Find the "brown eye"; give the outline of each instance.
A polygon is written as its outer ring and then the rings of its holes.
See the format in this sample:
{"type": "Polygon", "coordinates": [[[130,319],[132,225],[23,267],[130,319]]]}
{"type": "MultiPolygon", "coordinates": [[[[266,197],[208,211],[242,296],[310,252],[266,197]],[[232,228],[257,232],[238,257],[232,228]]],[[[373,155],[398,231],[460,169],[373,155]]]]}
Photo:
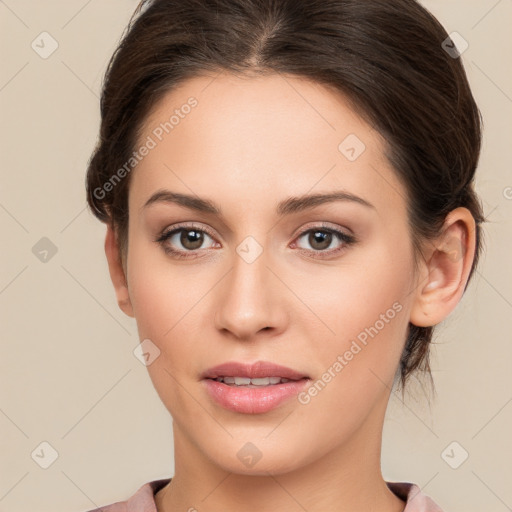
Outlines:
{"type": "Polygon", "coordinates": [[[208,234],[207,230],[194,226],[176,226],[172,229],[169,229],[163,232],[156,240],[163,248],[166,252],[176,257],[184,258],[189,257],[198,257],[195,252],[209,247],[203,247],[208,237],[211,241],[210,248],[212,248],[216,243],[212,235],[208,234]]]}
{"type": "Polygon", "coordinates": [[[319,258],[332,256],[347,248],[352,244],[356,243],[356,239],[353,235],[349,235],[336,229],[326,228],[322,226],[304,231],[297,239],[298,240],[304,239],[311,248],[304,247],[298,242],[297,246],[302,253],[309,253],[312,257],[319,258]],[[336,239],[339,243],[331,247],[336,239]]]}
{"type": "MultiPolygon", "coordinates": [[[[314,228],[304,232],[299,237],[300,240],[306,238],[308,245],[315,251],[326,251],[336,239],[341,242],[349,242],[349,237],[343,233],[331,230],[314,228]]],[[[306,247],[299,247],[303,249],[306,247]]]]}
{"type": "Polygon", "coordinates": [[[191,250],[195,250],[200,248],[203,243],[204,237],[202,232],[197,230],[191,229],[187,229],[185,230],[181,230],[180,242],[185,249],[191,250]]]}
{"type": "Polygon", "coordinates": [[[328,248],[332,242],[333,234],[329,232],[321,231],[314,230],[309,233],[308,241],[314,249],[319,250],[324,250],[328,248]]]}

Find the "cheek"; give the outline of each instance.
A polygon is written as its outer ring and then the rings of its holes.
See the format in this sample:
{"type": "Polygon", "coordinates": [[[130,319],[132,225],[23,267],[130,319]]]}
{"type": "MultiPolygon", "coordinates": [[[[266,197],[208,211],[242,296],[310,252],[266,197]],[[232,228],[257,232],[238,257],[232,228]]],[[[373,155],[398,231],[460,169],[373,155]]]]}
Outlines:
{"type": "Polygon", "coordinates": [[[185,279],[184,274],[175,269],[170,273],[171,265],[137,265],[137,251],[133,251],[132,265],[130,278],[130,293],[140,340],[148,339],[157,346],[160,352],[157,358],[146,367],[155,389],[164,405],[174,418],[179,421],[183,418],[197,416],[199,412],[195,401],[190,399],[188,385],[195,377],[194,359],[199,356],[197,341],[200,337],[198,322],[201,304],[200,299],[207,292],[195,280],[185,279]]]}
{"type": "MultiPolygon", "coordinates": [[[[348,389],[361,397],[361,393],[376,393],[387,384],[391,385],[405,341],[408,326],[411,297],[409,293],[412,275],[412,261],[405,248],[400,258],[395,257],[396,247],[391,244],[377,244],[360,251],[352,258],[347,258],[343,265],[336,269],[323,269],[303,282],[298,295],[302,295],[314,315],[315,327],[308,335],[314,340],[315,356],[323,367],[320,371],[329,371],[337,376],[331,379],[334,384],[329,384],[330,389],[339,388],[344,394],[348,389]],[[318,317],[323,321],[319,328],[318,317]]],[[[305,322],[296,315],[293,321],[300,324],[305,322]]],[[[324,380],[329,380],[330,376],[326,375],[324,380]]]]}
{"type": "MultiPolygon", "coordinates": [[[[335,332],[334,336],[343,339],[356,336],[360,332],[376,323],[384,315],[383,322],[390,318],[393,324],[396,317],[400,322],[403,315],[396,314],[398,309],[405,309],[406,302],[410,299],[409,293],[412,276],[411,260],[407,257],[397,259],[394,248],[384,244],[373,244],[363,250],[355,251],[337,268],[318,269],[314,274],[304,279],[301,292],[314,312],[335,332]],[[401,307],[396,305],[392,308],[395,303],[399,303],[401,307]]],[[[378,322],[382,331],[382,322],[378,322]]]]}
{"type": "Polygon", "coordinates": [[[131,275],[130,288],[130,296],[140,334],[151,339],[161,339],[167,331],[173,327],[180,303],[174,288],[170,288],[168,283],[159,273],[155,267],[140,267],[131,275]]]}
{"type": "Polygon", "coordinates": [[[204,310],[210,303],[212,290],[215,286],[215,277],[209,269],[198,271],[187,265],[179,266],[168,260],[166,255],[158,254],[161,249],[149,248],[142,243],[134,245],[131,249],[128,273],[131,300],[137,325],[140,340],[149,339],[158,347],[161,355],[147,368],[158,392],[165,390],[166,397],[162,396],[163,401],[175,403],[180,400],[180,383],[196,380],[197,366],[204,353],[208,330],[212,328],[211,324],[213,316],[204,310]]]}
{"type": "MultiPolygon", "coordinates": [[[[321,431],[325,443],[329,444],[332,439],[346,438],[357,432],[373,409],[384,404],[395,375],[405,339],[408,323],[407,284],[405,269],[399,265],[381,264],[370,267],[365,265],[354,267],[351,272],[340,271],[336,278],[324,279],[323,303],[319,296],[309,305],[329,326],[336,334],[330,333],[324,329],[309,332],[310,344],[308,351],[318,370],[310,388],[299,400],[303,406],[298,410],[302,420],[309,423],[311,431],[321,431]]],[[[323,283],[315,279],[315,288],[323,283]]]]}
{"type": "Polygon", "coordinates": [[[187,312],[198,299],[201,293],[201,281],[196,275],[191,275],[169,260],[161,248],[150,242],[144,241],[141,234],[133,233],[133,240],[138,240],[129,247],[128,277],[130,297],[132,304],[140,335],[152,339],[163,341],[171,337],[176,329],[187,320],[187,312]]]}

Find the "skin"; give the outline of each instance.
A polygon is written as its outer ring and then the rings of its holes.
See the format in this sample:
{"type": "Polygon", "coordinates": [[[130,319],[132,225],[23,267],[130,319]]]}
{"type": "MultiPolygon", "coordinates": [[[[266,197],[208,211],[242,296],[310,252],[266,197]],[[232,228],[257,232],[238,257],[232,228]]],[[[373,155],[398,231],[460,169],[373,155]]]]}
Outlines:
{"type": "Polygon", "coordinates": [[[193,95],[199,103],[137,166],[132,173],[129,194],[129,241],[125,270],[114,231],[108,226],[104,248],[119,307],[136,320],[141,340],[149,338],[162,352],[147,368],[155,388],[174,421],[175,471],[172,481],[155,496],[158,512],[197,510],[212,512],[279,510],[283,512],[403,511],[405,504],[387,488],[379,467],[384,416],[409,324],[432,326],[444,320],[461,300],[475,249],[475,222],[467,208],[456,208],[446,219],[444,231],[436,241],[426,244],[416,273],[406,211],[406,192],[385,156],[385,143],[340,94],[306,79],[273,74],[258,78],[225,74],[193,78],[167,94],[146,117],[139,143],[193,95]],[[403,307],[309,403],[301,404],[295,397],[265,414],[242,414],[224,409],[210,399],[198,377],[203,370],[223,362],[268,360],[287,366],[318,380],[365,328],[372,326],[396,301],[403,307]],[[370,202],[374,209],[349,201],[331,202],[279,218],[275,205],[290,196],[345,190],[370,202]],[[165,230],[183,221],[212,230],[214,237],[204,233],[203,245],[184,245],[177,234],[165,244],[196,257],[175,260],[155,239],[165,230]],[[223,218],[164,202],[142,208],[150,195],[161,189],[208,198],[222,209],[223,218]],[[334,237],[323,245],[303,232],[310,229],[322,230],[322,223],[358,238],[351,246],[334,237]],[[349,161],[337,148],[348,134],[356,134],[367,148],[355,161],[349,161]],[[248,235],[258,241],[263,253],[249,264],[235,250],[248,235]],[[248,468],[236,454],[249,441],[262,453],[260,461],[248,468]]]}

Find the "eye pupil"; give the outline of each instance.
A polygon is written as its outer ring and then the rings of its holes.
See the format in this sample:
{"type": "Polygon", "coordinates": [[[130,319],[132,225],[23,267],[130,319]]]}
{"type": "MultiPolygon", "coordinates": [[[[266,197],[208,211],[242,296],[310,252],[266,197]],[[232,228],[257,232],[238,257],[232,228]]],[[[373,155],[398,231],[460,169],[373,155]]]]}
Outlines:
{"type": "Polygon", "coordinates": [[[203,242],[203,233],[199,231],[195,230],[183,230],[180,237],[180,241],[184,247],[188,249],[193,250],[200,248],[203,242]],[[191,243],[192,246],[188,245],[191,243]]]}
{"type": "Polygon", "coordinates": [[[310,233],[310,242],[313,248],[318,240],[320,243],[320,247],[315,247],[320,250],[324,249],[329,247],[331,243],[332,233],[319,231],[315,231],[310,233]]]}

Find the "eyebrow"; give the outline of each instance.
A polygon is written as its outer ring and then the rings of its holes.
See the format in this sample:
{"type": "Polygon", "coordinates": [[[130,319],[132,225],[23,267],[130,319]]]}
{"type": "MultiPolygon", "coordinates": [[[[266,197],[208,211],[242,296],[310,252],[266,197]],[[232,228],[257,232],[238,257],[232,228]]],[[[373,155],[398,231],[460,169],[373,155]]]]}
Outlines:
{"type": "MultiPolygon", "coordinates": [[[[280,216],[284,216],[310,209],[320,205],[337,201],[352,202],[365,206],[365,207],[375,209],[375,206],[364,199],[351,193],[344,191],[335,191],[330,193],[322,193],[290,197],[280,202],[276,209],[276,213],[280,216]]],[[[173,192],[168,190],[157,190],[145,203],[141,208],[141,211],[154,204],[161,203],[177,204],[192,210],[199,212],[211,214],[221,217],[223,216],[221,208],[217,206],[210,200],[187,194],[173,192]]]]}

